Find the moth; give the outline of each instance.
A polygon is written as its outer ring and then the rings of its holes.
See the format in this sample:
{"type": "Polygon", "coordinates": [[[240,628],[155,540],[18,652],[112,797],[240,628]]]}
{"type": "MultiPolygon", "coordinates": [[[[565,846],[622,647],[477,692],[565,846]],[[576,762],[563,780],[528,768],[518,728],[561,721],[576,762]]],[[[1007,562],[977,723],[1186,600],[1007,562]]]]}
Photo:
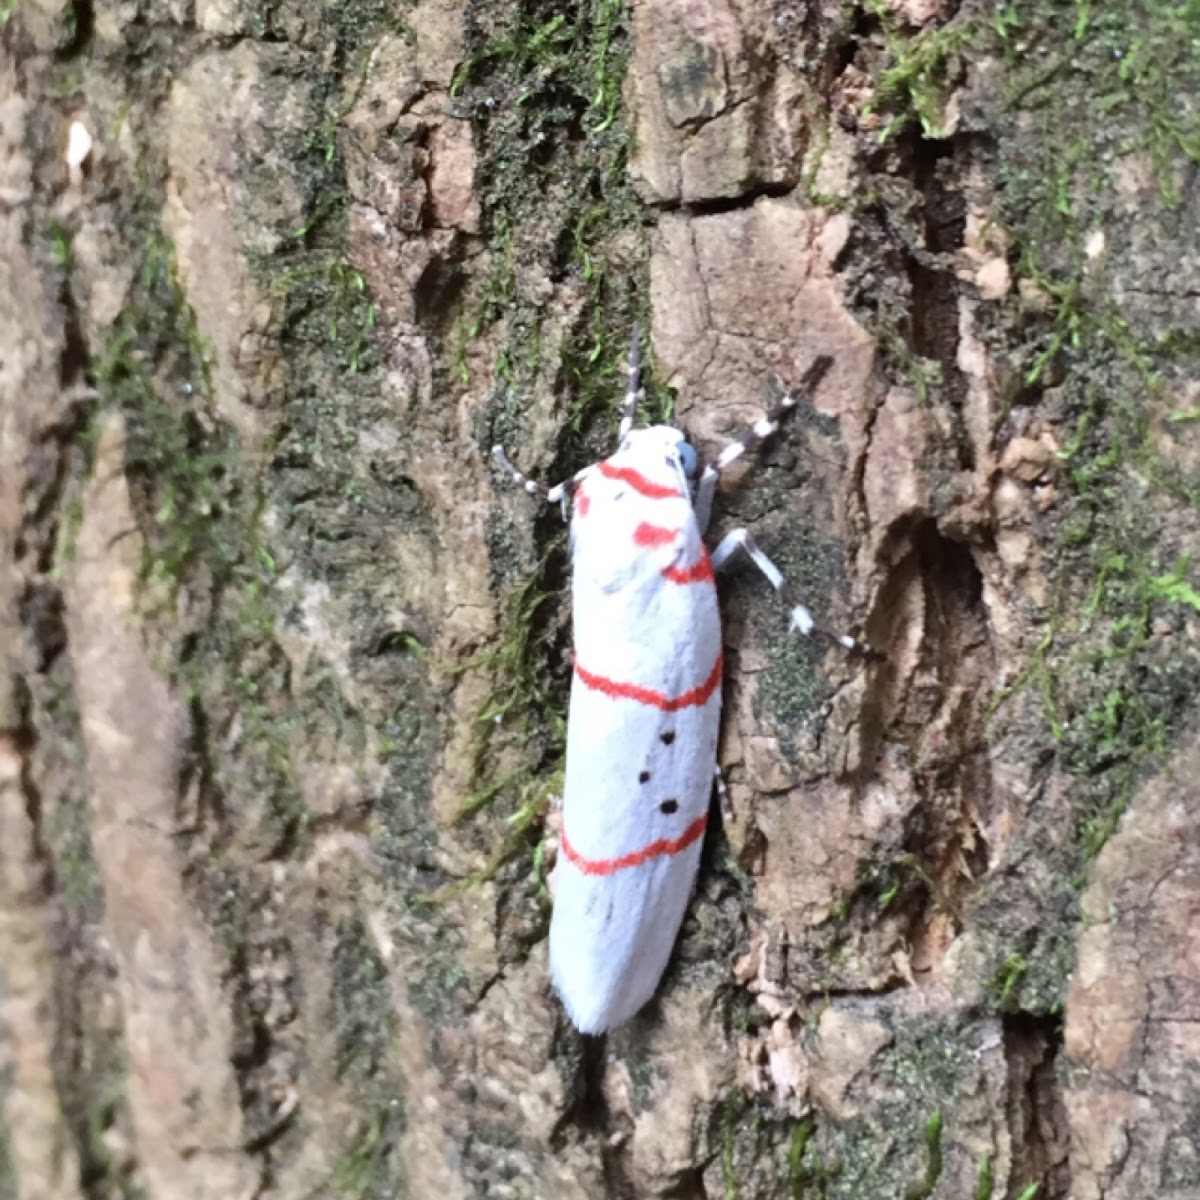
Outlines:
{"type": "MultiPolygon", "coordinates": [[[[636,408],[642,397],[639,337],[635,326],[629,357],[629,375],[615,453],[552,488],[532,480],[513,466],[501,445],[492,448],[496,464],[530,495],[570,510],[574,661],[568,720],[560,854],[550,931],[550,974],[572,1022],[583,1033],[599,1034],[628,1020],[652,997],[666,968],[694,885],[714,787],[725,793],[717,763],[723,658],[715,574],[739,554],[746,555],[787,602],[793,631],[825,636],[848,651],[874,655],[868,646],[821,623],[791,593],[781,572],[743,528],[728,533],[710,554],[703,540],[721,473],[773,434],[797,401],[789,395],[704,468],[682,432],[671,425],[634,428],[636,408]]],[[[832,364],[822,356],[809,367],[797,391],[808,396],[832,364]]]]}

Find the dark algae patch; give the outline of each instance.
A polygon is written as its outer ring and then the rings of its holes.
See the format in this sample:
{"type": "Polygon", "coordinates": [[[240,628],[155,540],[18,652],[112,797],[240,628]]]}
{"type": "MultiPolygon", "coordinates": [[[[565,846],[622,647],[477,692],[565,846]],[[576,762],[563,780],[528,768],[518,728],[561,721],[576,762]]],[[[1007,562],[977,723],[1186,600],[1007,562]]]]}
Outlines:
{"type": "MultiPolygon", "coordinates": [[[[516,4],[476,4],[469,22],[469,52],[453,80],[454,101],[471,115],[480,154],[479,193],[489,264],[481,285],[465,298],[452,335],[460,349],[456,368],[465,379],[468,344],[484,335],[498,345],[489,402],[478,423],[477,445],[485,458],[494,443],[504,444],[522,468],[553,483],[608,452],[614,434],[631,325],[643,312],[648,289],[645,217],[626,180],[628,133],[620,96],[628,57],[627,13],[619,0],[596,0],[571,8],[526,0],[516,4]],[[549,405],[553,413],[554,441],[550,447],[530,447],[528,412],[549,405]]],[[[482,654],[479,665],[497,682],[478,713],[472,768],[474,787],[459,815],[467,819],[500,801],[508,823],[479,877],[490,877],[523,851],[533,856],[534,876],[541,870],[538,832],[551,793],[561,788],[569,650],[568,566],[561,517],[515,494],[489,523],[489,556],[502,614],[500,639],[482,654]]],[[[642,420],[662,413],[670,402],[648,372],[648,398],[642,420]]]]}
{"type": "MultiPolygon", "coordinates": [[[[1191,711],[1200,670],[1181,648],[1200,615],[1199,578],[1188,550],[1196,545],[1200,479],[1188,464],[1187,383],[1200,367],[1200,344],[1188,297],[1200,283],[1200,258],[1193,249],[1200,198],[1188,183],[1200,162],[1200,9],[1191,3],[1063,6],[1034,2],[997,5],[984,42],[1003,64],[1001,87],[988,97],[977,91],[963,113],[966,122],[985,116],[996,134],[992,160],[1001,220],[1012,240],[1010,261],[1021,290],[993,314],[985,334],[995,355],[1012,366],[1015,403],[1053,422],[1063,435],[1062,467],[1046,574],[1054,582],[1042,640],[1020,683],[1041,700],[1049,761],[1071,778],[1073,827],[1061,871],[1076,887],[1113,830],[1137,786],[1160,766],[1191,711]]],[[[1001,951],[992,986],[999,1005],[1045,1012],[1059,1004],[1069,961],[1074,902],[1067,890],[1047,929],[1001,951]]]]}
{"type": "MultiPolygon", "coordinates": [[[[992,432],[998,457],[1023,421],[1053,427],[1060,442],[1052,502],[1036,535],[1050,594],[1031,617],[1041,633],[1017,680],[993,700],[988,737],[1019,740],[1040,789],[1023,835],[1046,872],[1034,883],[1015,853],[970,902],[968,918],[987,941],[991,1000],[1003,1011],[1055,1012],[1061,1004],[1073,952],[1079,887],[1139,785],[1161,766],[1191,713],[1200,671],[1188,646],[1200,615],[1200,575],[1190,553],[1200,535],[1192,416],[1200,343],[1192,299],[1200,285],[1200,256],[1194,251],[1200,196],[1193,184],[1200,161],[1200,11],[1193,2],[1061,5],[1050,0],[1008,0],[991,6],[964,6],[943,22],[907,30],[883,5],[865,4],[864,13],[886,52],[869,63],[876,89],[868,110],[880,120],[866,162],[884,169],[858,205],[861,241],[846,256],[849,297],[880,342],[884,369],[927,401],[954,406],[961,383],[951,348],[923,338],[917,306],[959,296],[936,216],[955,212],[951,199],[973,166],[987,183],[990,231],[1006,254],[1014,285],[1004,299],[976,307],[977,330],[995,366],[1005,405],[992,432]],[[869,249],[906,262],[904,275],[878,289],[869,249]],[[898,238],[877,226],[882,198],[898,238]],[[1049,803],[1047,784],[1057,776],[1070,781],[1049,803]],[[895,171],[911,172],[915,190],[907,195],[895,171]],[[952,94],[958,118],[946,120],[952,94]]],[[[956,464],[947,459],[934,498],[948,493],[956,464]]]]}

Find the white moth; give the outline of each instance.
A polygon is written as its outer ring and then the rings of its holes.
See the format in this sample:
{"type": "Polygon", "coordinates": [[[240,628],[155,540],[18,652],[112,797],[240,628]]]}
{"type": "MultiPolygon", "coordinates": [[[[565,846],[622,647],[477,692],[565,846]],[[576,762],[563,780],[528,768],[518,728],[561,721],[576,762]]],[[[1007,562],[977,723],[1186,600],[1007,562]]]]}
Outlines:
{"type": "MultiPolygon", "coordinates": [[[[519,473],[498,445],[492,452],[498,464],[530,494],[571,507],[575,660],[569,711],[560,856],[550,932],[550,974],[571,1020],[584,1033],[597,1034],[628,1020],[652,997],[668,962],[696,876],[714,781],[723,789],[717,765],[723,641],[713,572],[742,549],[791,604],[791,628],[805,634],[820,632],[848,650],[871,651],[851,637],[831,632],[789,596],[783,576],[743,529],[733,531],[709,554],[702,540],[720,473],[771,434],[795,401],[789,396],[700,473],[696,454],[679,429],[665,425],[633,430],[634,413],[641,393],[637,329],[631,346],[629,386],[623,403],[617,452],[551,489],[519,473]]],[[[804,391],[812,390],[831,362],[820,357],[805,375],[804,391]]]]}

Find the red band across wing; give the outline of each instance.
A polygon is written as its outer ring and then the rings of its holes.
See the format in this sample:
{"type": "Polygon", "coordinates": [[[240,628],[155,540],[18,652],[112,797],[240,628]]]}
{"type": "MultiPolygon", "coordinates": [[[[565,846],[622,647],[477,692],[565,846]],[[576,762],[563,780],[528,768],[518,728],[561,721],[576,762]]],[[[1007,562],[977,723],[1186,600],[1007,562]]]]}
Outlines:
{"type": "Polygon", "coordinates": [[[655,483],[648,479],[632,468],[614,466],[606,459],[597,464],[596,470],[607,478],[626,482],[642,495],[648,498],[655,499],[680,498],[681,494],[678,489],[655,483]]]}
{"type": "MultiPolygon", "coordinates": [[[[714,576],[707,550],[701,547],[701,557],[689,567],[670,566],[662,570],[661,575],[670,582],[678,584],[686,584],[713,581],[714,576]]],[[[671,544],[680,536],[682,530],[653,525],[646,522],[642,522],[635,528],[633,538],[635,545],[644,548],[655,548],[671,544]]]]}
{"type": "Polygon", "coordinates": [[[640,547],[653,548],[671,544],[680,536],[681,530],[652,525],[646,522],[640,522],[634,530],[633,538],[635,545],[640,547]]]}
{"type": "Polygon", "coordinates": [[[669,567],[663,570],[662,574],[668,581],[678,584],[687,584],[714,581],[714,574],[710,559],[706,550],[702,549],[701,556],[695,563],[688,567],[669,567]]]}
{"type": "Polygon", "coordinates": [[[635,683],[613,680],[586,670],[579,663],[575,662],[575,674],[586,687],[615,699],[630,699],[666,712],[674,712],[685,708],[704,705],[720,685],[722,670],[722,654],[718,653],[713,669],[704,683],[678,696],[672,697],[635,683]]]}
{"type": "Polygon", "coordinates": [[[670,839],[658,839],[639,849],[614,858],[604,859],[589,859],[580,854],[568,841],[564,827],[561,842],[561,847],[564,857],[586,875],[607,876],[623,870],[639,866],[656,857],[670,857],[681,852],[704,835],[708,814],[704,814],[691,823],[678,838],[670,839]]]}

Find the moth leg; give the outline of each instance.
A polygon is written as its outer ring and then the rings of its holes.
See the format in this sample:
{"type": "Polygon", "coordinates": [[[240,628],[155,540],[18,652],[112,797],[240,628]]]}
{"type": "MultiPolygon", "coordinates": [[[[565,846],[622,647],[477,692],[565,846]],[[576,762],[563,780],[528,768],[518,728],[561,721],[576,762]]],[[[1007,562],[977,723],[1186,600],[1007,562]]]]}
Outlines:
{"type": "Polygon", "coordinates": [[[632,429],[639,401],[645,398],[641,383],[641,353],[638,327],[636,322],[632,326],[631,341],[628,359],[628,376],[627,389],[620,408],[619,438],[623,440],[632,429]]]}
{"type": "Polygon", "coordinates": [[[735,818],[735,814],[726,780],[722,769],[719,763],[714,766],[714,782],[721,808],[723,820],[727,823],[732,823],[735,818]]]}
{"type": "Polygon", "coordinates": [[[719,471],[714,464],[707,464],[704,469],[697,484],[693,502],[693,512],[701,537],[706,532],[710,519],[719,477],[719,471]]]}
{"type": "MultiPolygon", "coordinates": [[[[721,472],[738,461],[777,431],[783,419],[799,402],[789,393],[765,416],[753,424],[741,438],[728,444],[713,462],[706,466],[697,485],[693,506],[696,520],[702,534],[706,529],[721,472]]],[[[822,355],[814,361],[805,374],[797,390],[802,397],[812,393],[832,364],[832,358],[822,355]]]]}
{"type": "Polygon", "coordinates": [[[781,572],[757,544],[747,530],[741,528],[729,532],[711,553],[711,562],[714,570],[722,570],[739,550],[744,552],[767,579],[790,609],[790,629],[807,636],[815,634],[823,637],[849,652],[873,659],[880,659],[884,657],[879,651],[847,634],[839,632],[815,618],[807,607],[797,599],[781,572]]]}
{"type": "Polygon", "coordinates": [[[562,799],[553,796],[554,804],[546,819],[546,833],[535,852],[535,878],[544,879],[544,885],[551,902],[556,890],[560,857],[559,853],[563,828],[562,799]]]}
{"type": "Polygon", "coordinates": [[[497,465],[509,475],[515,483],[529,495],[551,504],[562,504],[564,511],[567,502],[573,494],[581,478],[581,473],[553,486],[548,486],[525,475],[512,464],[502,446],[496,444],[492,451],[493,458],[497,465]]]}

